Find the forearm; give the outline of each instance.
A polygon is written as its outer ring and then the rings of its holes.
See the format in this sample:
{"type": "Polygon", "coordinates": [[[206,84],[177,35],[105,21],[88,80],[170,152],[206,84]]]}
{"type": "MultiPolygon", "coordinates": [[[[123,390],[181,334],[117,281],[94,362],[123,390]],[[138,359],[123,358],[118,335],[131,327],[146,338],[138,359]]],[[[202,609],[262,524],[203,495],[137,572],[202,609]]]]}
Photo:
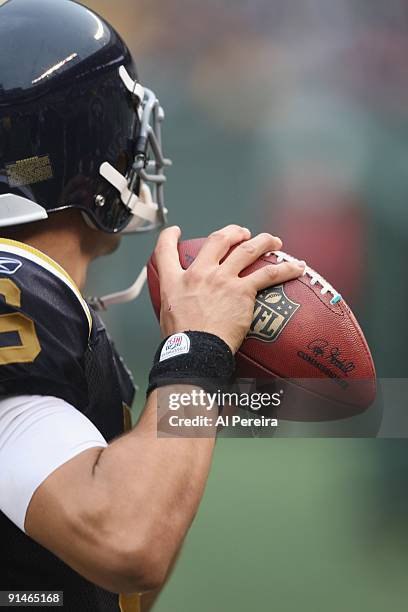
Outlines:
{"type": "MultiPolygon", "coordinates": [[[[137,528],[147,539],[147,548],[160,548],[160,554],[170,562],[178,549],[191,523],[199,505],[208,476],[215,440],[215,428],[208,428],[207,437],[157,437],[157,394],[155,390],[150,396],[140,421],[131,433],[115,441],[102,452],[95,466],[93,480],[100,488],[109,490],[109,495],[116,500],[114,514],[121,519],[118,528],[131,529],[137,528]]],[[[200,413],[207,414],[206,408],[187,407],[184,414],[194,416],[200,413]]]]}
{"type": "MultiPolygon", "coordinates": [[[[129,591],[146,590],[159,586],[163,581],[197,510],[208,475],[214,445],[215,429],[210,427],[207,438],[157,438],[157,392],[153,392],[150,396],[140,421],[133,431],[116,440],[105,449],[94,449],[83,453],[53,473],[34,495],[27,514],[26,527],[27,533],[60,557],[88,579],[114,591],[129,591]],[[50,519],[46,524],[38,518],[46,511],[50,519]]],[[[191,416],[199,414],[197,406],[186,410],[191,416]]],[[[203,406],[202,412],[208,414],[203,406]]]]}

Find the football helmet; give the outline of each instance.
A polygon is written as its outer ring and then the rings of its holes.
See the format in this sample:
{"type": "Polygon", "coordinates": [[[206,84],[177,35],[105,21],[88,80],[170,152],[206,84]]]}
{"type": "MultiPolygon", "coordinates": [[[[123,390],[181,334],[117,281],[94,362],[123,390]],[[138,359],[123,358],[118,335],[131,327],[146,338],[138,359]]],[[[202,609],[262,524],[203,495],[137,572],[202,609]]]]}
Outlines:
{"type": "Polygon", "coordinates": [[[166,166],[172,163],[162,154],[161,129],[164,113],[155,94],[140,83],[130,51],[114,28],[93,11],[71,0],[7,0],[0,3],[0,227],[12,226],[40,220],[57,211],[72,208],[81,210],[87,222],[97,229],[111,233],[128,233],[150,230],[164,225],[166,216],[163,193],[166,166]]]}

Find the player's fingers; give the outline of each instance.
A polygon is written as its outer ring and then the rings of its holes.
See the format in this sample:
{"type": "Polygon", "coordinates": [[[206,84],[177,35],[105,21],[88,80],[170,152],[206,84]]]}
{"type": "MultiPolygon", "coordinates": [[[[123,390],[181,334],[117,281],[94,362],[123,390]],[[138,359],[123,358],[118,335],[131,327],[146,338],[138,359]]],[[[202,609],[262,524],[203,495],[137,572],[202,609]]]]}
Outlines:
{"type": "Polygon", "coordinates": [[[243,279],[252,285],[252,288],[256,290],[256,292],[269,287],[278,285],[297,278],[303,275],[306,266],[305,262],[297,261],[287,262],[279,264],[269,264],[254,272],[243,279]]]}
{"type": "Polygon", "coordinates": [[[173,226],[165,229],[161,232],[156,245],[154,253],[161,284],[162,287],[167,282],[171,282],[175,275],[181,272],[182,268],[180,262],[178,250],[178,243],[181,233],[180,227],[173,226]]]}
{"type": "Polygon", "coordinates": [[[220,261],[234,245],[242,241],[249,239],[251,235],[250,231],[246,228],[236,225],[230,225],[214,232],[208,236],[195,260],[194,265],[195,267],[203,265],[207,267],[210,265],[218,265],[220,261]]]}
{"type": "Polygon", "coordinates": [[[279,238],[267,233],[261,233],[253,238],[244,242],[237,246],[234,250],[222,264],[224,270],[234,274],[238,274],[245,268],[257,260],[261,256],[267,252],[271,251],[280,250],[282,246],[282,242],[279,238]]]}

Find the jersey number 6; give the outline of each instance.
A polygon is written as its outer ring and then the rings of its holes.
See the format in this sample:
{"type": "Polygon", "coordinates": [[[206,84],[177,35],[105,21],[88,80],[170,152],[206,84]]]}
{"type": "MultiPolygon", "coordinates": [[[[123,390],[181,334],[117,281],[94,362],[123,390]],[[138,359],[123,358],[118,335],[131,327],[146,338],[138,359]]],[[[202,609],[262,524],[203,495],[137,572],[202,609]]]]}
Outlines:
{"type": "MultiPolygon", "coordinates": [[[[33,321],[23,314],[16,312],[15,313],[0,315],[0,334],[7,333],[17,333],[21,344],[9,346],[0,346],[0,365],[32,362],[37,357],[41,350],[33,321]]],[[[19,308],[21,305],[21,292],[17,285],[9,279],[0,279],[0,293],[4,298],[6,304],[13,307],[19,308]]]]}

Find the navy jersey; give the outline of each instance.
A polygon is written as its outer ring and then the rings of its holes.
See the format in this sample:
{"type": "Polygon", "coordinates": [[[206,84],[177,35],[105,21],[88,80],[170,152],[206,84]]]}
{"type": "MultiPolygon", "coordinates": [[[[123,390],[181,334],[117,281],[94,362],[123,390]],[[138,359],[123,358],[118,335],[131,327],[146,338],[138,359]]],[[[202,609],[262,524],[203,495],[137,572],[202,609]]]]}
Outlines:
{"type": "MultiPolygon", "coordinates": [[[[72,280],[59,265],[35,249],[11,240],[0,239],[0,398],[15,395],[47,395],[63,399],[88,417],[108,441],[123,433],[130,423],[129,412],[135,390],[131,375],[115,350],[99,317],[90,309],[72,280]]],[[[0,590],[64,590],[64,610],[70,611],[116,612],[120,611],[118,596],[107,592],[88,582],[52,554],[29,538],[0,512],[0,590]]],[[[125,610],[138,610],[136,602],[125,610]]]]}

